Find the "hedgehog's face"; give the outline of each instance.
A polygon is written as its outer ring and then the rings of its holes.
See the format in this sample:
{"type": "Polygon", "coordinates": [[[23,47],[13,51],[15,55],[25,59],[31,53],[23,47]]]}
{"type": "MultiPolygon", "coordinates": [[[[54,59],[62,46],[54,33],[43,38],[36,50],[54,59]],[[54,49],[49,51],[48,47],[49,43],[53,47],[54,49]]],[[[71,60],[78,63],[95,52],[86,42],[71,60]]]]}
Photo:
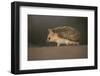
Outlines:
{"type": "Polygon", "coordinates": [[[58,38],[58,37],[57,33],[54,33],[52,29],[48,29],[49,35],[48,33],[47,41],[50,42],[55,42],[58,38]]]}

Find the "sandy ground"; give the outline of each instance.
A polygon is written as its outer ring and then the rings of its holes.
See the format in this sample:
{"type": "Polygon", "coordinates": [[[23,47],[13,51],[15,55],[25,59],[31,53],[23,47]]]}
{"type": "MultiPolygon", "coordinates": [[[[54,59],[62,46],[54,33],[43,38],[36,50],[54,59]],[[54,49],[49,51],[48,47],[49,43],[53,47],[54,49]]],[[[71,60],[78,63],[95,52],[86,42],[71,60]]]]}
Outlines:
{"type": "Polygon", "coordinates": [[[83,45],[79,46],[68,46],[54,47],[34,47],[28,48],[28,60],[45,60],[60,59],[76,59],[83,58],[87,58],[88,56],[87,46],[86,45],[83,45]]]}

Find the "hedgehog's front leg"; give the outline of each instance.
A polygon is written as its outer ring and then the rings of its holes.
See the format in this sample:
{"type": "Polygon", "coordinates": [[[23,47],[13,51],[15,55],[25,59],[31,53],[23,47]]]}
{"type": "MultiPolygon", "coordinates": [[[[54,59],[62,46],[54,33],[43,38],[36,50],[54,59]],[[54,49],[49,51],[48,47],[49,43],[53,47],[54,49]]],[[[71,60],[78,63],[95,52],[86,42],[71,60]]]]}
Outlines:
{"type": "Polygon", "coordinates": [[[61,46],[60,45],[60,43],[57,43],[57,47],[61,46]]]}

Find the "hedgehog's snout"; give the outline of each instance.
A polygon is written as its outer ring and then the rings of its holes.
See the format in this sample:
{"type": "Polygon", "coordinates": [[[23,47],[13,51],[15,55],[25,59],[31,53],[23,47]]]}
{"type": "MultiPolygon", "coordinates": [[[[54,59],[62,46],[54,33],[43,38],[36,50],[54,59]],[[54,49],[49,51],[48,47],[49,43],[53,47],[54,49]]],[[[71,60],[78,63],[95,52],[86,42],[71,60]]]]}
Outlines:
{"type": "Polygon", "coordinates": [[[52,39],[50,38],[49,36],[48,40],[52,39]]]}
{"type": "Polygon", "coordinates": [[[46,42],[49,42],[51,38],[49,37],[48,36],[46,42]]]}

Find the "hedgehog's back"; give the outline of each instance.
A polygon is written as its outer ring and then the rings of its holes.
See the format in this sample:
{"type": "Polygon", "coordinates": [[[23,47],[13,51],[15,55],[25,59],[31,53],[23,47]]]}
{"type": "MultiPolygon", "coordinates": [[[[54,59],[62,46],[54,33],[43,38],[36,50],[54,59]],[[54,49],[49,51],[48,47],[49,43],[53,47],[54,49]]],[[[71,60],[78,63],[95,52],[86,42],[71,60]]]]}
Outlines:
{"type": "Polygon", "coordinates": [[[61,26],[63,27],[59,27],[53,28],[53,32],[57,33],[59,37],[67,39],[74,41],[79,41],[80,35],[79,31],[72,27],[68,26],[61,26]]]}

